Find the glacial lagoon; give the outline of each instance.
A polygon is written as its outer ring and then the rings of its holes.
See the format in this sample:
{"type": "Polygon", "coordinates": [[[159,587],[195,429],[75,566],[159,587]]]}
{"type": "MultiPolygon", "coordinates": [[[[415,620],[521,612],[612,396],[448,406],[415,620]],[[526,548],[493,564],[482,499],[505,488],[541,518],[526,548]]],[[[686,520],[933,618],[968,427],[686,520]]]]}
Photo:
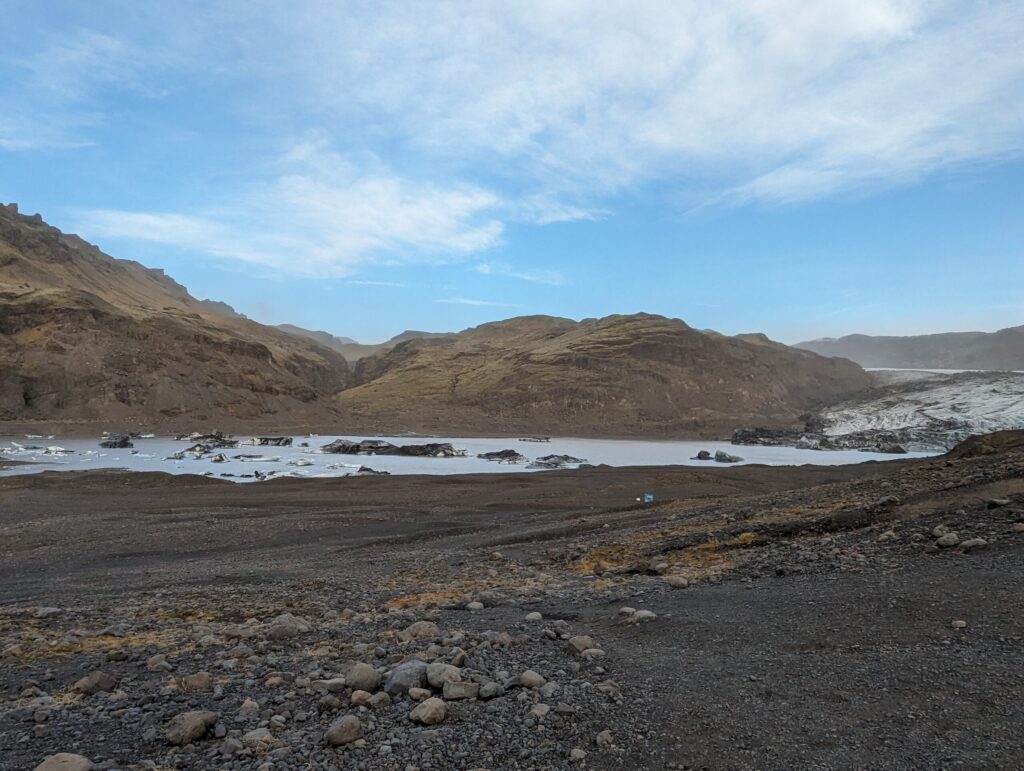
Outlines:
{"type": "Polygon", "coordinates": [[[0,439],[0,457],[30,463],[0,470],[0,476],[42,472],[111,469],[205,475],[243,482],[282,476],[316,478],[358,475],[361,466],[395,475],[537,472],[526,463],[500,463],[475,457],[481,453],[512,449],[531,459],[552,454],[572,456],[592,465],[627,466],[688,465],[716,469],[737,465],[759,464],[777,466],[812,464],[837,465],[929,456],[933,453],[913,452],[897,455],[858,451],[822,451],[787,447],[741,446],[719,441],[630,440],[551,437],[549,442],[526,442],[513,438],[480,438],[357,435],[351,436],[293,436],[291,447],[246,446],[220,450],[201,458],[171,458],[195,442],[165,437],[133,439],[133,449],[102,449],[98,439],[78,439],[9,437],[0,439]],[[399,446],[431,442],[450,443],[457,449],[466,451],[466,457],[415,457],[380,455],[350,455],[321,453],[320,448],[338,439],[360,440],[370,438],[383,439],[399,446]],[[713,455],[720,450],[743,459],[740,463],[728,464],[693,459],[703,449],[713,455]],[[235,458],[241,455],[263,456],[267,460],[246,460],[235,458]],[[211,461],[220,452],[227,458],[222,462],[211,461]]]}

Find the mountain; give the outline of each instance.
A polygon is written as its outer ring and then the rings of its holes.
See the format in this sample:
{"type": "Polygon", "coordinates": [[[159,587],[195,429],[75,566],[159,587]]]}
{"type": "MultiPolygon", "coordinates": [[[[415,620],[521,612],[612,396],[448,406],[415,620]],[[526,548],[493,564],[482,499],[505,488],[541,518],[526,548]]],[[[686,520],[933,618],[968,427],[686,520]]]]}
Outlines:
{"type": "Polygon", "coordinates": [[[402,342],[417,338],[427,338],[446,337],[449,333],[435,333],[407,330],[382,343],[376,344],[361,344],[351,338],[345,337],[338,337],[324,331],[313,331],[289,324],[280,324],[277,328],[288,333],[312,339],[340,353],[348,362],[353,363],[361,359],[383,351],[389,350],[402,342]]]}
{"type": "Polygon", "coordinates": [[[337,394],[337,401],[353,421],[381,426],[381,430],[410,430],[440,432],[514,432],[605,435],[724,435],[741,425],[797,426],[804,411],[851,395],[869,386],[870,378],[857,364],[790,348],[761,336],[749,339],[710,335],[691,328],[680,320],[645,314],[576,321],[548,316],[521,317],[487,324],[442,338],[415,338],[357,362],[354,386],[337,394]]]}
{"type": "Polygon", "coordinates": [[[163,272],[109,256],[75,235],[67,235],[11,205],[0,209],[0,421],[8,426],[50,426],[64,434],[79,423],[87,429],[223,430],[305,430],[380,433],[404,431],[659,436],[727,436],[738,426],[795,427],[805,411],[852,396],[869,385],[869,376],[854,363],[787,347],[758,334],[730,337],[697,331],[678,320],[644,314],[577,321],[545,316],[520,317],[484,325],[455,334],[403,333],[378,346],[365,346],[322,332],[260,325],[218,301],[196,299],[163,272]]]}
{"type": "Polygon", "coordinates": [[[872,336],[856,334],[838,338],[825,338],[798,343],[795,347],[827,356],[838,356],[850,359],[865,367],[878,368],[965,369],[996,370],[1024,370],[1024,326],[1005,328],[993,333],[975,332],[944,333],[915,336],[872,336]]]}
{"type": "Polygon", "coordinates": [[[322,345],[337,350],[342,347],[352,345],[358,345],[357,341],[347,337],[339,337],[331,334],[325,331],[318,331],[310,330],[290,324],[278,324],[276,328],[289,334],[308,338],[316,341],[322,345]]]}
{"type": "Polygon", "coordinates": [[[347,385],[350,374],[346,361],[334,351],[244,318],[222,304],[198,300],[160,270],[149,269],[136,262],[112,258],[75,235],[66,235],[44,223],[39,215],[24,216],[13,203],[0,209],[0,421],[104,424],[116,429],[138,426],[190,429],[209,421],[228,430],[232,425],[306,425],[338,415],[330,396],[347,385]]]}

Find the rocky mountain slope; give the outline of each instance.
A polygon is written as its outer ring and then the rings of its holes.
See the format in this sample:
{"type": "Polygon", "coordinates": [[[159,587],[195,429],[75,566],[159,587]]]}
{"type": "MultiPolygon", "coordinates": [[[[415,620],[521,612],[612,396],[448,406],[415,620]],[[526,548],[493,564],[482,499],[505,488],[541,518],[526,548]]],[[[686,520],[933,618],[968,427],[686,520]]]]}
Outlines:
{"type": "Polygon", "coordinates": [[[731,337],[701,333],[680,321],[643,314],[582,321],[536,316],[491,323],[450,336],[408,331],[379,346],[361,346],[326,334],[257,324],[219,301],[197,300],[161,271],[113,258],[74,235],[67,235],[12,206],[0,207],[0,403],[0,423],[66,432],[73,424],[115,430],[278,429],[382,433],[414,430],[446,434],[515,432],[602,435],[726,436],[739,425],[793,427],[804,411],[851,396],[869,385],[869,376],[853,363],[790,348],[758,335],[731,337]],[[345,357],[358,361],[353,373],[345,357]]]}
{"type": "Polygon", "coordinates": [[[0,421],[108,424],[120,429],[133,427],[188,428],[209,421],[226,428],[234,424],[307,425],[336,415],[330,396],[348,383],[348,363],[334,351],[238,316],[230,317],[191,297],[184,288],[162,273],[131,261],[114,259],[75,235],[66,235],[44,223],[39,216],[24,216],[12,205],[0,207],[0,362],[0,421]]]}
{"type": "Polygon", "coordinates": [[[852,360],[864,367],[881,368],[973,369],[994,370],[1024,370],[1024,325],[1000,330],[994,333],[962,332],[903,337],[885,336],[851,335],[839,338],[825,338],[798,343],[795,347],[815,352],[827,356],[838,356],[852,360]]]}
{"type": "Polygon", "coordinates": [[[373,422],[388,428],[428,431],[577,433],[615,435],[717,435],[743,424],[787,426],[795,424],[801,413],[817,405],[841,399],[869,386],[869,376],[850,361],[824,358],[761,338],[754,340],[709,335],[690,328],[683,321],[645,314],[576,321],[546,316],[523,317],[486,324],[443,339],[411,339],[388,352],[361,359],[355,370],[355,386],[338,394],[337,401],[355,420],[373,422]]]}

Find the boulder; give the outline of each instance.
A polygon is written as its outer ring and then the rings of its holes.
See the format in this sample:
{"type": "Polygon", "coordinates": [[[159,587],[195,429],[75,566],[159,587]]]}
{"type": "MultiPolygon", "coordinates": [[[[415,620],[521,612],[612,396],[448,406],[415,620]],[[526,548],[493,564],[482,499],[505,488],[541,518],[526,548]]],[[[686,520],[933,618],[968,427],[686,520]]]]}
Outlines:
{"type": "Polygon", "coordinates": [[[102,441],[98,444],[101,448],[110,449],[120,449],[131,448],[134,446],[129,436],[125,435],[113,435],[102,441]]]}
{"type": "Polygon", "coordinates": [[[728,453],[721,450],[715,451],[714,461],[720,463],[737,463],[743,461],[743,458],[728,453]]]}
{"type": "Polygon", "coordinates": [[[208,672],[203,671],[184,676],[179,679],[179,686],[182,691],[209,691],[212,687],[212,675],[208,672]]]}
{"type": "Polygon", "coordinates": [[[268,640],[283,640],[293,638],[302,634],[312,631],[312,625],[304,619],[297,617],[290,613],[284,613],[272,619],[268,623],[268,628],[265,635],[268,640]]]}
{"type": "Polygon", "coordinates": [[[371,665],[358,661],[352,663],[344,672],[346,681],[349,686],[354,689],[366,691],[371,693],[377,689],[381,680],[381,675],[371,665]]]}
{"type": "Polygon", "coordinates": [[[363,737],[363,728],[359,718],[354,715],[345,715],[330,725],[325,734],[325,737],[328,743],[335,746],[351,743],[363,737]]]}
{"type": "Polygon", "coordinates": [[[957,546],[960,542],[959,535],[955,532],[946,532],[937,539],[936,545],[941,548],[951,548],[957,546]]]}
{"type": "Polygon", "coordinates": [[[442,696],[447,700],[453,700],[477,698],[480,688],[479,684],[473,682],[451,681],[446,681],[443,686],[442,696]]]}
{"type": "Polygon", "coordinates": [[[453,682],[457,682],[461,680],[461,672],[459,668],[449,664],[441,662],[435,662],[428,665],[426,669],[426,675],[428,683],[435,688],[442,688],[446,683],[453,682]]]}
{"type": "Polygon", "coordinates": [[[410,660],[395,667],[387,677],[384,688],[385,692],[393,696],[405,694],[412,688],[424,688],[427,683],[426,675],[427,663],[417,660],[410,660]]]}
{"type": "Polygon", "coordinates": [[[381,691],[374,694],[370,697],[368,705],[371,709],[380,710],[390,707],[392,703],[391,697],[385,692],[381,691]]]}
{"type": "Polygon", "coordinates": [[[519,676],[519,683],[524,687],[534,689],[542,687],[547,681],[542,675],[532,670],[526,670],[519,676]]]}
{"type": "Polygon", "coordinates": [[[311,682],[311,687],[318,692],[333,693],[339,693],[345,690],[348,683],[346,677],[338,677],[334,678],[315,680],[311,682]]]}
{"type": "Polygon", "coordinates": [[[504,450],[488,452],[478,454],[476,458],[492,461],[507,463],[518,463],[525,462],[529,459],[512,449],[506,449],[504,450]]]}
{"type": "Polygon", "coordinates": [[[241,738],[241,742],[244,747],[255,750],[268,748],[276,746],[279,742],[273,735],[268,728],[262,727],[246,732],[241,738]]]}
{"type": "Polygon", "coordinates": [[[907,450],[901,445],[895,442],[881,441],[875,448],[876,452],[887,454],[906,454],[907,450]]]}
{"type": "Polygon", "coordinates": [[[78,680],[73,687],[73,690],[86,695],[90,695],[101,691],[106,692],[113,691],[117,684],[117,679],[113,676],[101,671],[93,671],[84,677],[78,680]]]}
{"type": "Polygon", "coordinates": [[[209,729],[217,722],[218,713],[210,711],[198,710],[178,714],[171,719],[165,729],[165,737],[170,744],[180,746],[186,745],[204,736],[209,729]]]}
{"type": "Polygon", "coordinates": [[[405,629],[398,633],[398,640],[403,643],[412,642],[410,641],[432,639],[440,636],[440,631],[438,627],[435,623],[428,621],[417,621],[405,629]]]}
{"type": "Polygon", "coordinates": [[[578,656],[586,650],[596,647],[593,638],[589,636],[576,636],[569,639],[568,644],[570,651],[578,656]]]}
{"type": "Polygon", "coordinates": [[[45,759],[42,763],[35,767],[34,771],[92,771],[95,767],[89,759],[81,755],[69,753],[58,753],[45,759]]]}
{"type": "Polygon", "coordinates": [[[356,690],[351,694],[350,703],[353,706],[369,706],[370,701],[372,694],[363,690],[356,690]]]}
{"type": "Polygon", "coordinates": [[[409,716],[412,721],[425,725],[435,725],[440,723],[444,720],[446,712],[446,707],[445,703],[441,698],[433,697],[424,701],[418,705],[410,712],[409,716]]]}

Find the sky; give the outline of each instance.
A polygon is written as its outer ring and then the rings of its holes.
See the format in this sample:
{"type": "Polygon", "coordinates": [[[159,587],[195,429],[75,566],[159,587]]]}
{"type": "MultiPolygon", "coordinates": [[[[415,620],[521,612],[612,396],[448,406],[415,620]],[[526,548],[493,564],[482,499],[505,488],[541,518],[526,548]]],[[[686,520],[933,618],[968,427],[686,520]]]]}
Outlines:
{"type": "Polygon", "coordinates": [[[1017,0],[756,0],[387,2],[225,0],[0,2],[0,199],[96,243],[109,254],[163,268],[197,297],[222,300],[260,322],[296,324],[374,343],[406,329],[452,331],[514,315],[543,314],[582,318],[647,310],[729,334],[759,331],[784,342],[852,333],[908,334],[1024,325],[1024,4],[1017,0]]]}

